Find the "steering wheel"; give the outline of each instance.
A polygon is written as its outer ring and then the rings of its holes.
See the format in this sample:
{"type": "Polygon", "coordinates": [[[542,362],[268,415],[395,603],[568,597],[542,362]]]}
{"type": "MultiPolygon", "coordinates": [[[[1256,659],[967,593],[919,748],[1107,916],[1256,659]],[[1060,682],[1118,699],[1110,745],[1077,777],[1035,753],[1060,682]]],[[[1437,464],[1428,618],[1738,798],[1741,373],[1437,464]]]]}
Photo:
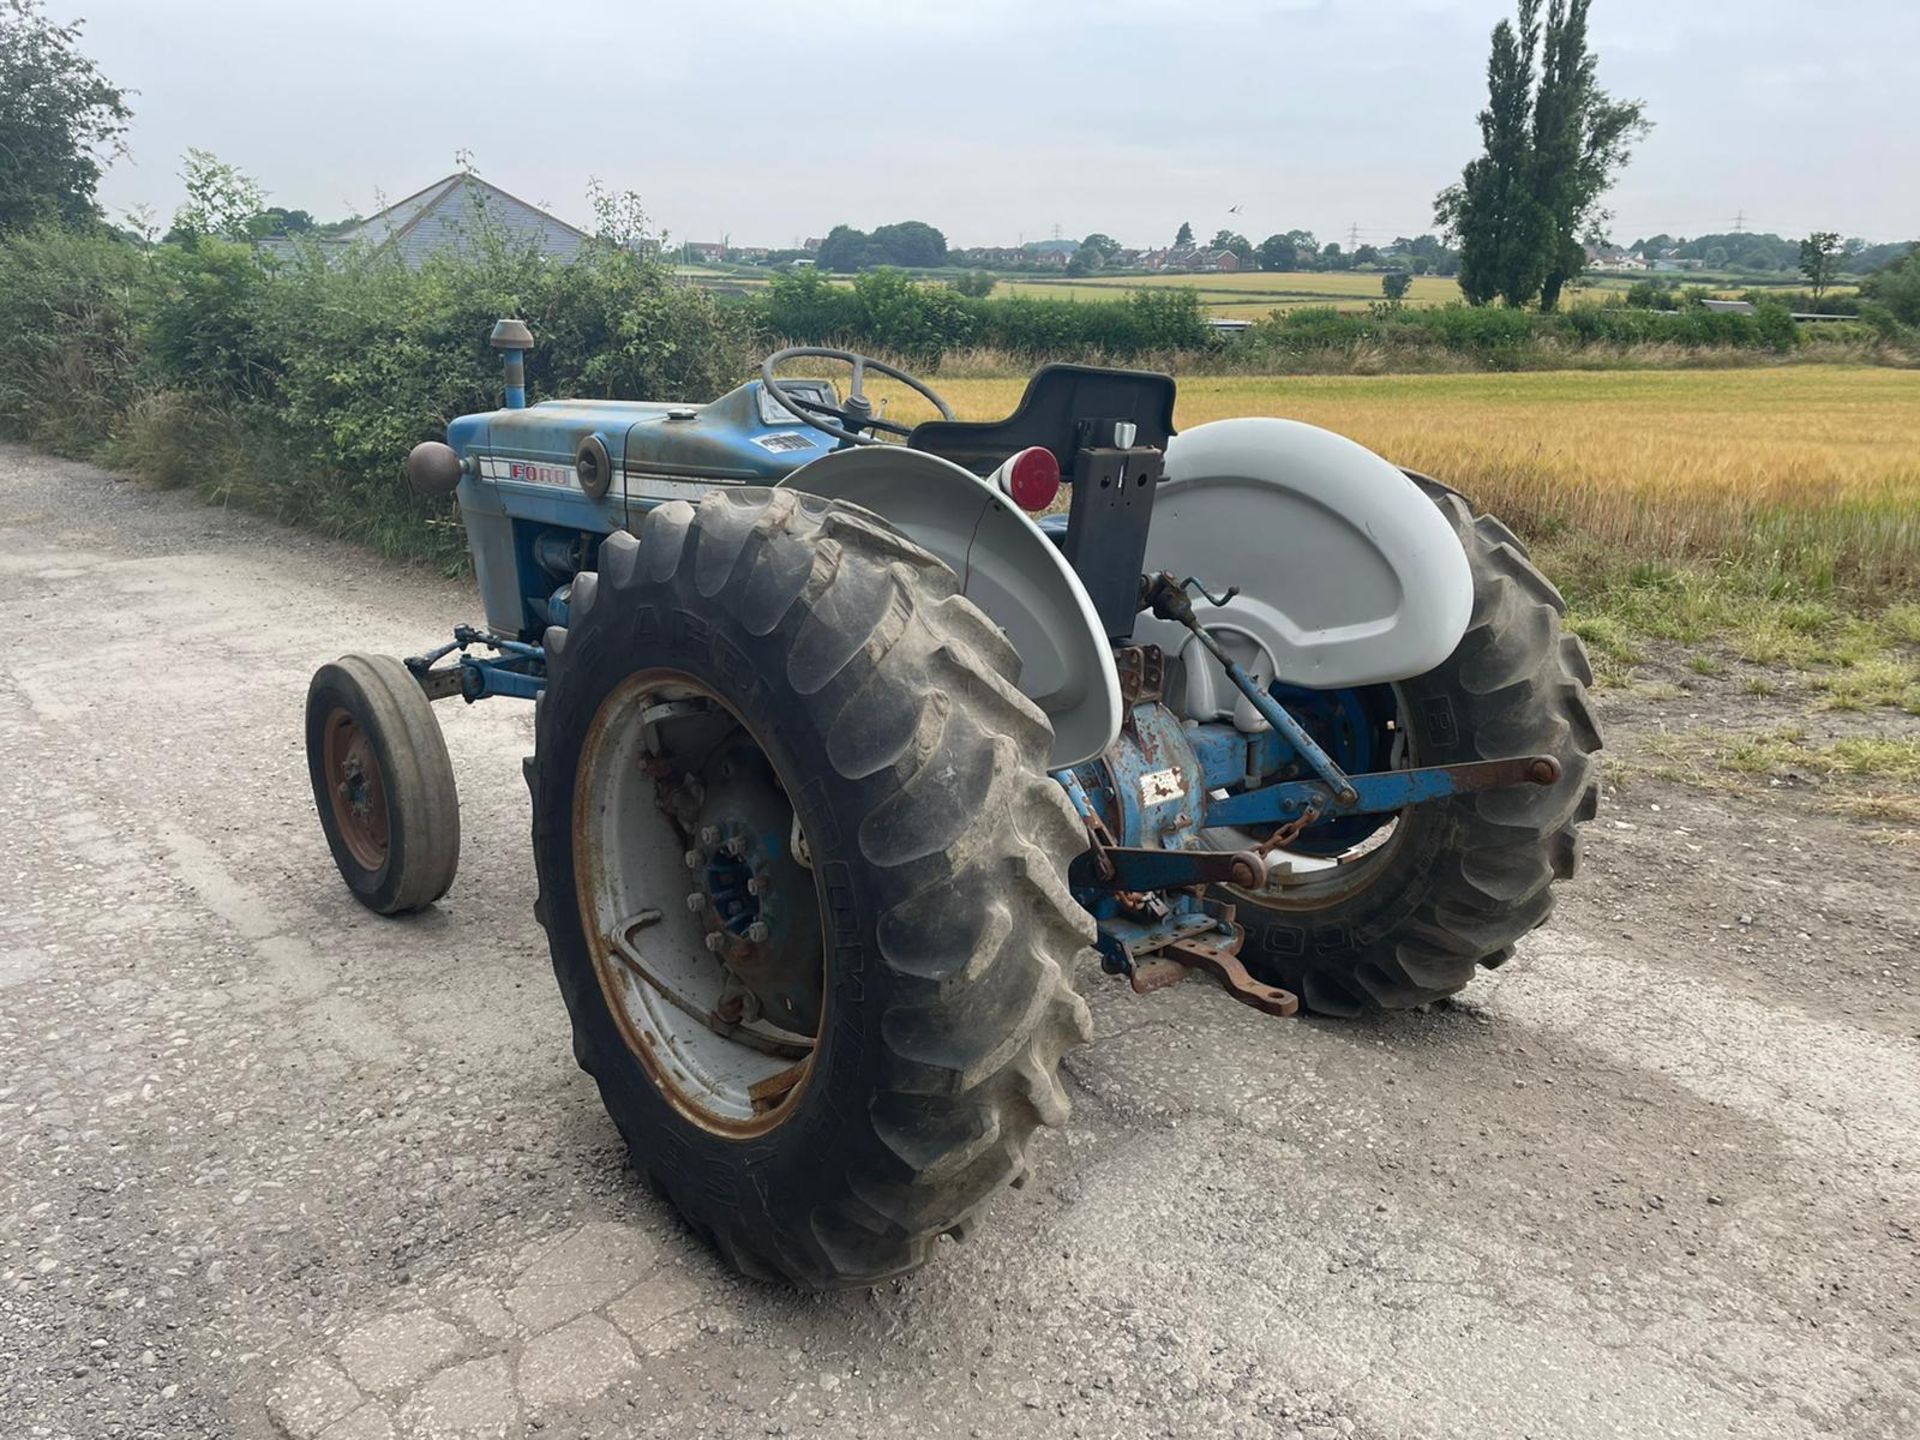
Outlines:
{"type": "Polygon", "coordinates": [[[760,370],[764,389],[784,409],[806,423],[851,445],[874,445],[886,443],[866,431],[882,431],[905,438],[911,434],[913,427],[880,418],[864,392],[865,374],[869,369],[900,381],[933,404],[945,420],[955,420],[953,408],[925,382],[911,374],[879,360],[847,350],[827,347],[797,346],[780,349],[765,359],[760,370]],[[852,379],[848,398],[839,406],[831,406],[789,391],[774,373],[779,364],[798,358],[820,358],[840,361],[852,367],[852,379]]]}

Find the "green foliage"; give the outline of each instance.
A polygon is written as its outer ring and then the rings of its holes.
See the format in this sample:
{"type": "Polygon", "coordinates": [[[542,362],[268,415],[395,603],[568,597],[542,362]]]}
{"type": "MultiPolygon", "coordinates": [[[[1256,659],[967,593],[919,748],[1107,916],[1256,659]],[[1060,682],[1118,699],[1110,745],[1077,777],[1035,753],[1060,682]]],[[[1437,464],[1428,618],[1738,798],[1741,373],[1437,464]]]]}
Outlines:
{"type": "Polygon", "coordinates": [[[1029,358],[1101,355],[1121,360],[1166,351],[1204,349],[1216,339],[1197,292],[1186,287],[1152,287],[1130,292],[1123,300],[1082,302],[1011,297],[995,300],[964,294],[959,287],[917,284],[898,272],[883,270],[860,275],[853,286],[836,285],[815,270],[772,277],[759,305],[760,324],[768,337],[793,343],[836,344],[888,351],[932,368],[949,349],[969,345],[989,347],[1029,358]]]}
{"type": "Polygon", "coordinates": [[[1404,299],[1411,287],[1413,277],[1410,273],[1403,271],[1389,271],[1382,276],[1382,291],[1387,300],[1396,302],[1404,299]]]}
{"type": "Polygon", "coordinates": [[[254,247],[208,237],[180,246],[162,246],[153,256],[156,279],[145,335],[149,355],[163,373],[188,390],[243,399],[262,398],[271,392],[280,361],[263,329],[270,323],[271,275],[254,247]]]}
{"type": "Polygon", "coordinates": [[[187,198],[175,215],[168,239],[179,241],[208,237],[236,240],[252,235],[254,219],[262,214],[265,192],[258,182],[210,152],[190,147],[185,154],[181,176],[187,198]]]}
{"type": "Polygon", "coordinates": [[[1920,327],[1920,244],[1916,244],[1904,256],[1864,279],[1860,287],[1861,296],[1881,307],[1898,323],[1920,327]]]}
{"type": "Polygon", "coordinates": [[[1494,28],[1488,67],[1488,104],[1478,117],[1484,151],[1466,165],[1459,183],[1441,192],[1436,202],[1436,220],[1457,237],[1461,254],[1460,287],[1469,304],[1484,305],[1499,297],[1514,305],[1526,304],[1537,295],[1546,269],[1547,217],[1534,191],[1533,109],[1534,58],[1540,39],[1539,0],[1519,0],[1518,27],[1503,18],[1494,28]]]}
{"type": "Polygon", "coordinates": [[[1299,268],[1301,261],[1301,248],[1290,236],[1276,233],[1268,237],[1257,247],[1256,256],[1261,269],[1269,271],[1291,271],[1299,268]]]}
{"type": "Polygon", "coordinates": [[[0,237],[0,334],[8,338],[0,348],[0,434],[23,438],[63,454],[88,454],[103,442],[139,391],[142,372],[140,335],[156,291],[151,265],[139,251],[101,231],[71,231],[49,224],[0,237]]]}
{"type": "Polygon", "coordinates": [[[1841,237],[1835,232],[1813,232],[1800,242],[1798,260],[1800,269],[1806,276],[1816,298],[1822,294],[1836,272],[1841,253],[1841,237]]]}
{"type": "Polygon", "coordinates": [[[1179,227],[1174,242],[1174,247],[1182,247],[1191,246],[1194,242],[1194,235],[1190,222],[1183,221],[1179,227]]]}
{"type": "Polygon", "coordinates": [[[39,0],[0,0],[0,236],[48,222],[76,225],[93,223],[99,214],[94,198],[104,159],[118,153],[130,114],[123,90],[109,83],[77,48],[81,24],[56,25],[45,16],[39,0]]]}
{"type": "Polygon", "coordinates": [[[1633,143],[1649,129],[1640,101],[1616,101],[1597,87],[1595,58],[1587,44],[1587,22],[1590,0],[1549,0],[1543,43],[1541,79],[1534,106],[1532,189],[1547,228],[1541,240],[1545,262],[1540,293],[1541,309],[1555,309],[1563,288],[1585,268],[1583,241],[1597,235],[1609,217],[1598,205],[1615,172],[1625,164],[1633,143]]]}
{"type": "Polygon", "coordinates": [[[997,286],[997,278],[988,271],[975,270],[966,272],[954,278],[950,283],[951,287],[959,293],[970,298],[984,298],[990,295],[997,286]]]}
{"type": "Polygon", "coordinates": [[[845,225],[834,226],[821,247],[817,259],[820,267],[833,272],[852,272],[886,266],[930,269],[946,262],[947,246],[943,232],[923,222],[907,221],[879,227],[869,234],[845,225]]]}
{"type": "Polygon", "coordinates": [[[947,287],[920,285],[896,269],[883,268],[860,275],[852,288],[856,333],[864,343],[920,363],[935,365],[945,350],[967,344],[972,339],[976,324],[975,309],[962,297],[947,287]]]}
{"type": "Polygon", "coordinates": [[[1599,201],[1648,125],[1640,102],[1612,100],[1595,82],[1596,63],[1586,37],[1590,0],[1548,0],[1543,29],[1540,0],[1519,0],[1517,24],[1502,20],[1493,31],[1488,70],[1488,105],[1479,115],[1483,152],[1466,166],[1460,182],[1439,193],[1434,214],[1460,245],[1459,283],[1469,304],[1486,304],[1498,297],[1514,307],[1539,301],[1543,309],[1554,310],[1564,287],[1585,267],[1583,240],[1593,237],[1607,217],[1599,201]]]}
{"type": "Polygon", "coordinates": [[[1675,310],[1681,302],[1673,287],[1660,279],[1640,279],[1629,286],[1625,296],[1625,304],[1630,307],[1640,309],[1675,310]]]}
{"type": "Polygon", "coordinates": [[[404,486],[402,463],[413,443],[441,434],[451,417],[498,404],[501,371],[485,339],[497,317],[525,317],[539,340],[527,364],[531,399],[588,394],[624,398],[710,398],[737,382],[748,368],[746,317],[675,279],[665,265],[630,247],[597,241],[561,265],[482,227],[464,253],[444,252],[414,271],[389,253],[309,249],[280,264],[264,260],[250,247],[205,237],[147,252],[112,238],[43,229],[0,239],[0,326],[18,340],[0,352],[0,431],[75,454],[103,454],[165,482],[192,483],[211,494],[398,550],[455,558],[462,548],[455,530],[423,523],[447,516],[444,504],[419,501],[404,486]]]}
{"type": "Polygon", "coordinates": [[[1252,264],[1254,257],[1254,248],[1245,236],[1224,228],[1216,232],[1208,247],[1216,251],[1226,251],[1232,253],[1244,264],[1252,264]]]}
{"type": "Polygon", "coordinates": [[[1286,368],[1319,353],[1376,349],[1412,356],[1429,351],[1464,357],[1490,369],[1517,369],[1564,363],[1566,347],[1626,347],[1644,345],[1791,352],[1802,339],[1786,307],[1766,301],[1750,316],[1685,305],[1668,310],[1620,305],[1584,306],[1549,314],[1506,307],[1452,306],[1417,308],[1382,302],[1366,314],[1312,306],[1278,312],[1257,326],[1246,342],[1249,361],[1286,368]]]}

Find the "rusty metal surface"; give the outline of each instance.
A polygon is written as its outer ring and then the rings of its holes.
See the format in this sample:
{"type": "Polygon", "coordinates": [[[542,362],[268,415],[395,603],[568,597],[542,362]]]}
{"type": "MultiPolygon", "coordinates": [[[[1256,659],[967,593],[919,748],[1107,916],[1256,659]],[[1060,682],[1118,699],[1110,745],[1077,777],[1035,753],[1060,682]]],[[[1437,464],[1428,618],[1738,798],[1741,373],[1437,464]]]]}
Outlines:
{"type": "Polygon", "coordinates": [[[1133,646],[1118,647],[1113,653],[1124,705],[1129,708],[1138,703],[1163,700],[1165,663],[1163,651],[1157,646],[1147,645],[1133,646]]]}
{"type": "Polygon", "coordinates": [[[1255,980],[1238,958],[1237,952],[1244,938],[1244,930],[1236,925],[1220,945],[1201,937],[1194,937],[1173,942],[1162,952],[1166,958],[1192,968],[1204,970],[1218,978],[1229,995],[1240,1002],[1269,1015],[1285,1018],[1295,1016],[1300,1010],[1300,1000],[1293,992],[1255,980]]]}
{"type": "Polygon", "coordinates": [[[326,719],[323,740],[323,762],[335,824],[354,861],[368,871],[378,871],[386,863],[390,846],[390,817],[384,778],[372,737],[349,710],[337,706],[326,719]]]}
{"type": "Polygon", "coordinates": [[[462,695],[462,667],[456,666],[430,670],[416,677],[429,702],[462,695]]]}
{"type": "Polygon", "coordinates": [[[1189,967],[1162,954],[1135,962],[1130,978],[1131,989],[1137,994],[1146,994],[1181,983],[1190,973],[1189,967]]]}
{"type": "Polygon", "coordinates": [[[1126,892],[1146,892],[1222,883],[1256,891],[1267,883],[1267,863],[1258,850],[1225,851],[1168,849],[1103,845],[1074,861],[1069,873],[1070,884],[1094,888],[1111,888],[1126,892]]]}

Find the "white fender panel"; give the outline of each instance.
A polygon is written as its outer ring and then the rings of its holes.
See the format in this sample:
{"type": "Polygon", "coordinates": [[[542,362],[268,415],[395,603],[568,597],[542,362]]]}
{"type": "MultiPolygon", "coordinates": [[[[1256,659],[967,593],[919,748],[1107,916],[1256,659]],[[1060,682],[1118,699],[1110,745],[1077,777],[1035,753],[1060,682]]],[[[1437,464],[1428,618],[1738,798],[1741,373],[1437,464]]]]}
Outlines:
{"type": "Polygon", "coordinates": [[[960,579],[960,587],[1006,634],[1023,661],[1017,687],[1047,713],[1056,733],[1049,768],[1073,765],[1100,755],[1117,736],[1121,717],[1119,681],[1103,629],[1081,582],[1036,523],[996,489],[956,464],[931,454],[891,445],[840,449],[799,469],[781,481],[782,486],[825,498],[849,501],[877,514],[944,561],[960,579]]]}
{"type": "MultiPolygon", "coordinates": [[[[1237,585],[1241,593],[1222,607],[1194,595],[1196,615],[1247,662],[1290,684],[1332,689],[1410,678],[1435,668],[1452,653],[1467,628],[1474,596],[1466,554],[1442,512],[1392,464],[1350,439],[1317,427],[1278,418],[1239,418],[1205,424],[1177,435],[1166,450],[1166,479],[1157,492],[1146,558],[1149,571],[1197,577],[1216,593],[1237,585]]],[[[1187,666],[1194,719],[1231,709],[1237,694],[1184,628],[1143,614],[1135,638],[1177,654],[1193,643],[1187,666]]]]}

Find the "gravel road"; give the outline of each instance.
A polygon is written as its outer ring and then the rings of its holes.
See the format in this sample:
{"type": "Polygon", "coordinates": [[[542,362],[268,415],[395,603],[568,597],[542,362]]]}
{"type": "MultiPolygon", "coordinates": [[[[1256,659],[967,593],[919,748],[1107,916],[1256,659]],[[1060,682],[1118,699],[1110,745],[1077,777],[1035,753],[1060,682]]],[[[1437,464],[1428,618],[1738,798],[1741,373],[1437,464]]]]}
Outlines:
{"type": "MultiPolygon", "coordinates": [[[[1610,799],[1554,924],[1447,1007],[1369,1023],[1271,1021],[1195,981],[1144,999],[1086,972],[1099,1039],[1070,1059],[1073,1120],[1037,1144],[1035,1177],[921,1274],[868,1293],[806,1298],[732,1279],[633,1178],[570,1043],[536,923],[520,758],[532,747],[529,706],[440,707],[463,794],[464,866],[446,902],[404,922],[371,917],[339,885],[311,808],[299,717],[310,670],[347,649],[410,653],[477,611],[469,587],[70,464],[0,447],[0,610],[14,622],[0,677],[0,1434],[7,1437],[830,1436],[1909,1437],[1919,1433],[1920,893],[1914,857],[1789,794],[1754,802],[1642,781],[1610,799]]],[[[1647,719],[1616,698],[1606,716],[1628,740],[1647,719]]],[[[1733,721],[1731,690],[1698,701],[1712,723],[1733,721]]]]}

